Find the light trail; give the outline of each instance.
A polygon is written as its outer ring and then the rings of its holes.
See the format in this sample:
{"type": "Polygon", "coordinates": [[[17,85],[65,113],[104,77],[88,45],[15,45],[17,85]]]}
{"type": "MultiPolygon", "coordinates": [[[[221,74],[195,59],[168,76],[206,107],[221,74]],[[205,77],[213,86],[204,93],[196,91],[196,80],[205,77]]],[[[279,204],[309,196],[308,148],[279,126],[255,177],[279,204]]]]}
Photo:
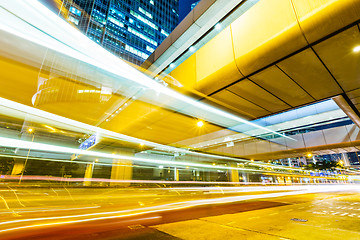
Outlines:
{"type": "MultiPolygon", "coordinates": [[[[267,185],[265,186],[274,185],[285,185],[288,183],[273,183],[251,182],[218,182],[212,181],[214,182],[198,181],[176,181],[154,180],[122,180],[99,178],[67,178],[61,177],[39,176],[23,176],[23,180],[38,181],[45,181],[68,182],[82,182],[86,181],[91,182],[96,182],[119,183],[133,183],[140,184],[138,183],[145,184],[163,184],[167,185],[176,184],[178,185],[183,184],[188,184],[209,185],[267,185]]],[[[19,180],[20,176],[0,175],[1,179],[14,180],[19,180]]],[[[327,185],[333,183],[291,183],[291,185],[327,185]]],[[[303,177],[306,178],[329,179],[332,180],[343,180],[335,177],[313,177],[304,175],[303,177]]],[[[174,187],[170,189],[175,189],[174,187]]]]}
{"type": "Polygon", "coordinates": [[[0,146],[7,147],[36,150],[48,152],[64,153],[84,155],[88,156],[99,157],[110,159],[114,159],[131,160],[131,161],[163,165],[168,165],[173,166],[173,165],[186,167],[187,166],[206,168],[213,169],[222,169],[229,170],[229,169],[246,171],[261,172],[270,172],[270,171],[251,169],[223,166],[216,165],[216,166],[206,164],[202,164],[190,162],[186,162],[163,160],[149,159],[129,156],[116,154],[112,154],[100,152],[90,151],[72,148],[53,145],[40,143],[21,140],[2,137],[0,137],[0,146]]]}
{"type": "Polygon", "coordinates": [[[177,210],[183,209],[191,207],[202,206],[216,204],[220,204],[266,198],[272,198],[295,195],[314,193],[325,192],[347,191],[351,190],[360,191],[360,186],[356,185],[342,185],[340,186],[303,186],[303,188],[293,192],[287,192],[263,194],[254,195],[238,196],[225,197],[209,199],[194,200],[171,203],[154,206],[150,207],[140,208],[133,210],[126,210],[106,212],[84,214],[63,216],[23,219],[8,221],[0,223],[0,226],[18,223],[23,223],[56,220],[62,220],[67,219],[64,221],[40,224],[29,225],[18,227],[14,227],[0,230],[0,233],[24,229],[46,226],[60,225],[93,221],[137,216],[146,214],[177,210]],[[85,218],[87,219],[80,219],[85,218]]]}
{"type": "MultiPolygon", "coordinates": [[[[71,57],[100,68],[108,72],[137,83],[161,93],[168,97],[173,98],[194,107],[222,118],[226,118],[234,121],[238,123],[243,123],[248,125],[277,135],[283,137],[294,140],[290,137],[241,118],[181,94],[154,81],[149,77],[124,62],[114,55],[104,49],[75,29],[37,1],[18,1],[14,0],[3,2],[1,7],[9,13],[3,13],[5,19],[9,18],[14,19],[9,25],[0,23],[0,29],[22,38],[58,52],[65,54],[71,57]],[[41,15],[42,19],[35,18],[34,15],[41,15]],[[62,34],[66,31],[66,37],[62,34]],[[31,34],[29,33],[30,28],[31,34]]],[[[212,122],[211,118],[206,120],[212,122]]]]}
{"type": "MultiPolygon", "coordinates": [[[[75,210],[79,210],[96,209],[101,207],[99,206],[89,206],[91,207],[67,208],[61,208],[57,209],[51,208],[35,208],[37,209],[32,208],[32,210],[20,209],[16,209],[16,213],[31,213],[48,212],[53,212],[64,211],[75,210]]],[[[0,214],[11,213],[13,212],[0,212],[0,214]]]]}
{"type": "MultiPolygon", "coordinates": [[[[22,104],[0,97],[0,105],[8,108],[12,109],[45,119],[68,125],[84,131],[89,131],[100,134],[103,136],[118,140],[123,140],[136,143],[142,143],[160,150],[174,152],[184,153],[197,156],[213,158],[218,159],[227,160],[239,162],[239,161],[246,162],[250,164],[256,165],[258,163],[251,163],[251,161],[239,158],[230,157],[196,152],[185,149],[173,147],[151,142],[143,140],[115,132],[97,127],[77,121],[54,114],[32,107],[22,104]]],[[[288,168],[281,166],[262,164],[262,165],[279,169],[289,169],[293,170],[302,171],[301,169],[288,168]]]]}
{"type": "Polygon", "coordinates": [[[185,149],[168,146],[147,141],[136,138],[118,133],[97,127],[77,121],[54,114],[32,107],[22,104],[0,97],[0,105],[12,109],[29,114],[53,121],[71,126],[82,129],[85,131],[91,131],[94,133],[98,133],[103,136],[118,140],[123,140],[131,142],[139,143],[143,143],[149,146],[154,147],[158,149],[167,151],[184,153],[193,155],[212,158],[239,162],[240,161],[245,162],[251,165],[255,165],[265,167],[270,167],[278,169],[282,169],[299,171],[303,171],[305,170],[275,165],[254,163],[248,160],[237,158],[225,156],[202,153],[192,151],[185,149]]]}

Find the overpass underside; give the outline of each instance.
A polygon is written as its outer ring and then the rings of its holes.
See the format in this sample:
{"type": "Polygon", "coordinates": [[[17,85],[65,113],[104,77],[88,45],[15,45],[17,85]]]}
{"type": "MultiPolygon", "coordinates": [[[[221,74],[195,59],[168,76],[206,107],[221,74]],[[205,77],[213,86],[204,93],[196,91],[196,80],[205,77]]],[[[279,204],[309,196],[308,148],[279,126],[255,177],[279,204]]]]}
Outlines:
{"type": "MultiPolygon", "coordinates": [[[[333,98],[341,106],[336,99],[340,99],[347,108],[342,110],[349,116],[353,123],[324,130],[303,133],[292,136],[293,140],[286,138],[265,139],[243,136],[246,140],[228,144],[234,132],[219,131],[202,137],[187,139],[175,143],[181,145],[192,144],[200,149],[239,156],[250,159],[269,159],[304,156],[309,152],[316,154],[326,154],[358,151],[360,80],[358,67],[360,63],[360,56],[358,46],[360,46],[360,30],[359,23],[360,3],[356,1],[336,1],[332,0],[312,1],[290,0],[286,1],[260,1],[227,25],[221,25],[229,20],[225,17],[212,29],[220,32],[206,43],[198,47],[196,42],[192,43],[194,54],[189,54],[190,50],[185,50],[183,54],[188,56],[186,60],[180,55],[173,58],[172,64],[162,69],[162,74],[168,73],[169,82],[176,80],[189,92],[196,93],[206,102],[211,102],[250,120],[257,120],[311,104],[333,98]]],[[[165,42],[151,57],[152,65],[148,69],[154,69],[161,64],[161,54],[168,56],[169,52],[178,47],[180,39],[187,35],[186,31],[179,37],[176,31],[170,37],[171,41],[165,42]]],[[[238,11],[246,3],[241,3],[232,13],[238,11]]],[[[199,24],[194,15],[192,25],[199,24]]]]}
{"type": "MultiPolygon", "coordinates": [[[[182,63],[175,64],[175,69],[170,72],[170,76],[176,79],[187,89],[197,91],[211,100],[228,108],[249,119],[255,119],[339,95],[344,95],[347,100],[358,113],[358,101],[360,84],[358,70],[359,56],[354,49],[359,45],[359,19],[360,5],[358,1],[336,1],[332,0],[312,1],[290,0],[280,1],[260,1],[234,21],[182,63]]],[[[163,71],[172,70],[168,68],[163,71]]]]}

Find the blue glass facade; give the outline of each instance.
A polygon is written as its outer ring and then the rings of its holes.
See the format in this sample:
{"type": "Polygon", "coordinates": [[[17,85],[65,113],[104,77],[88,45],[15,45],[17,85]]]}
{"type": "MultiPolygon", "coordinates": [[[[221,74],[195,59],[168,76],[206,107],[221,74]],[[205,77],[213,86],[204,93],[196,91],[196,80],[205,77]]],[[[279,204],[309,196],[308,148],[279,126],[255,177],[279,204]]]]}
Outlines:
{"type": "Polygon", "coordinates": [[[175,28],[178,23],[178,0],[64,0],[62,8],[66,10],[64,14],[66,20],[76,26],[90,38],[101,45],[108,50],[119,56],[125,60],[140,66],[170,33],[175,28]]]}

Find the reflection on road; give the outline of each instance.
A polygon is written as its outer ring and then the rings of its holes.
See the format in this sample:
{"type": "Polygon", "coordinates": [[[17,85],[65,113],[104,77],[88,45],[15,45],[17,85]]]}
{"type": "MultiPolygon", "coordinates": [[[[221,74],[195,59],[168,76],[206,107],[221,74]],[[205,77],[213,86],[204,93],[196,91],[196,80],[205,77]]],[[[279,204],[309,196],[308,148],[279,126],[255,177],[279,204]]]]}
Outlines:
{"type": "MultiPolygon", "coordinates": [[[[181,187],[171,186],[166,188],[156,187],[130,187],[104,188],[100,187],[96,188],[49,186],[29,186],[1,188],[0,193],[2,202],[0,213],[0,234],[5,237],[44,234],[51,234],[56,230],[65,228],[69,231],[83,229],[79,232],[94,232],[88,225],[103,223],[119,225],[150,224],[157,224],[162,222],[162,214],[177,211],[199,207],[209,207],[227,204],[234,204],[244,201],[312,193],[342,191],[360,191],[360,186],[352,184],[343,185],[303,185],[281,186],[247,186],[235,187],[217,186],[199,187],[193,186],[181,187]]],[[[96,229],[97,232],[105,229],[96,229]]]]}

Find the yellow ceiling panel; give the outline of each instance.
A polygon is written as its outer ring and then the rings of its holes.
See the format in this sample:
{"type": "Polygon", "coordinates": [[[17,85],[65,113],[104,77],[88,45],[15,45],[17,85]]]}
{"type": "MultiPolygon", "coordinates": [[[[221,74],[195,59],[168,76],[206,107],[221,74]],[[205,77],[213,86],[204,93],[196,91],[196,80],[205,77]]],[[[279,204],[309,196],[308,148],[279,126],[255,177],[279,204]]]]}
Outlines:
{"type": "Polygon", "coordinates": [[[340,29],[345,26],[354,22],[358,20],[360,15],[360,1],[356,0],[313,0],[309,1],[299,0],[291,0],[293,4],[299,19],[299,23],[309,43],[312,43],[340,29]]]}
{"type": "Polygon", "coordinates": [[[230,91],[258,105],[271,112],[276,112],[284,110],[290,107],[290,106],[277,98],[262,88],[247,79],[245,79],[232,86],[227,88],[230,91]]]}
{"type": "Polygon", "coordinates": [[[108,122],[103,122],[100,126],[107,129],[143,139],[157,142],[167,144],[194,137],[199,134],[203,134],[223,129],[207,122],[204,127],[200,128],[196,126],[197,119],[190,117],[140,101],[135,101],[108,122]]]}
{"type": "Polygon", "coordinates": [[[309,95],[300,87],[293,81],[288,77],[279,69],[275,66],[271,67],[266,69],[250,77],[250,79],[259,85],[271,92],[278,97],[284,101],[292,106],[297,106],[305,104],[315,100],[309,95]]]}
{"type": "Polygon", "coordinates": [[[196,55],[194,54],[187,59],[179,66],[173,70],[170,74],[170,75],[178,81],[186,88],[190,89],[194,89],[196,86],[196,55]]]}
{"type": "Polygon", "coordinates": [[[46,104],[39,107],[42,110],[46,111],[62,116],[82,122],[89,124],[96,125],[101,117],[103,116],[105,111],[107,110],[106,106],[100,103],[96,103],[90,102],[92,103],[80,102],[60,102],[56,103],[46,104]]]}
{"type": "Polygon", "coordinates": [[[230,27],[227,27],[219,34],[200,49],[196,53],[196,68],[197,90],[205,94],[211,93],[243,77],[243,76],[238,70],[234,61],[233,47],[231,35],[230,27]]]}
{"type": "Polygon", "coordinates": [[[301,86],[312,96],[317,100],[330,97],[342,93],[341,89],[320,61],[316,56],[311,49],[307,49],[277,64],[282,70],[286,73],[296,82],[301,86]]]}
{"type": "Polygon", "coordinates": [[[357,98],[352,98],[351,100],[354,105],[359,104],[360,104],[360,97],[355,97],[357,98]]]}
{"type": "Polygon", "coordinates": [[[349,98],[353,98],[360,97],[360,88],[358,89],[356,89],[352,91],[350,91],[346,93],[349,97],[349,98]]]}
{"type": "Polygon", "coordinates": [[[79,93],[73,90],[80,89],[96,89],[90,86],[87,86],[78,82],[72,82],[71,80],[59,79],[63,82],[60,85],[60,94],[53,94],[56,96],[48,102],[40,101],[37,107],[43,110],[62,116],[89,124],[95,125],[99,124],[99,121],[105,117],[107,117],[113,112],[108,112],[117,102],[121,101],[122,97],[118,95],[113,94],[108,96],[106,100],[103,100],[100,93],[79,93]],[[61,87],[65,87],[65,89],[61,90],[61,87]]]}
{"type": "MultiPolygon", "coordinates": [[[[106,112],[114,102],[119,100],[119,96],[112,95],[107,101],[101,101],[99,93],[78,94],[77,90],[82,89],[90,89],[94,90],[96,88],[65,78],[53,78],[51,81],[51,86],[44,84],[41,87],[38,82],[39,73],[39,69],[33,68],[26,65],[15,62],[1,57],[0,62],[0,67],[2,70],[0,74],[1,82],[0,95],[5,98],[31,106],[33,106],[32,101],[33,96],[40,90],[46,90],[50,89],[59,91],[50,92],[47,94],[39,93],[39,95],[43,100],[46,95],[46,101],[35,102],[37,107],[43,110],[62,116],[90,124],[97,124],[99,120],[106,112]]],[[[48,78],[47,75],[42,74],[41,77],[48,78]]]]}
{"type": "Polygon", "coordinates": [[[360,112],[360,104],[356,104],[354,105],[356,109],[360,112]]]}
{"type": "Polygon", "coordinates": [[[211,96],[211,97],[230,105],[238,109],[238,112],[243,115],[252,118],[257,118],[266,115],[270,114],[270,112],[248,101],[233,93],[226,90],[223,90],[219,92],[211,96]]]}
{"type": "Polygon", "coordinates": [[[360,88],[360,52],[354,52],[353,50],[355,46],[360,46],[360,34],[357,26],[355,26],[330,38],[318,44],[313,47],[316,52],[320,57],[342,87],[346,91],[350,91],[355,89],[360,88]]]}
{"type": "Polygon", "coordinates": [[[166,112],[158,107],[144,102],[138,101],[134,101],[116,115],[108,122],[103,122],[101,126],[114,131],[124,133],[130,133],[137,130],[139,128],[146,127],[146,125],[163,117],[166,112]]]}
{"type": "Polygon", "coordinates": [[[272,0],[270,1],[260,1],[231,24],[233,37],[235,58],[238,66],[243,75],[248,75],[278,60],[307,45],[307,44],[298,25],[291,1],[279,0],[272,0]]]}
{"type": "Polygon", "coordinates": [[[203,127],[199,128],[196,124],[198,120],[194,118],[186,116],[176,113],[169,112],[169,114],[164,114],[165,116],[157,121],[147,122],[147,127],[140,129],[134,129],[132,136],[135,136],[140,138],[162,143],[167,144],[177,142],[186,139],[221,130],[223,128],[213,125],[209,123],[205,123],[203,127]]]}
{"type": "Polygon", "coordinates": [[[16,62],[9,59],[4,58],[0,58],[0,79],[1,83],[0,92],[0,96],[23,104],[31,105],[31,101],[34,94],[36,93],[38,84],[38,69],[16,62]]]}

